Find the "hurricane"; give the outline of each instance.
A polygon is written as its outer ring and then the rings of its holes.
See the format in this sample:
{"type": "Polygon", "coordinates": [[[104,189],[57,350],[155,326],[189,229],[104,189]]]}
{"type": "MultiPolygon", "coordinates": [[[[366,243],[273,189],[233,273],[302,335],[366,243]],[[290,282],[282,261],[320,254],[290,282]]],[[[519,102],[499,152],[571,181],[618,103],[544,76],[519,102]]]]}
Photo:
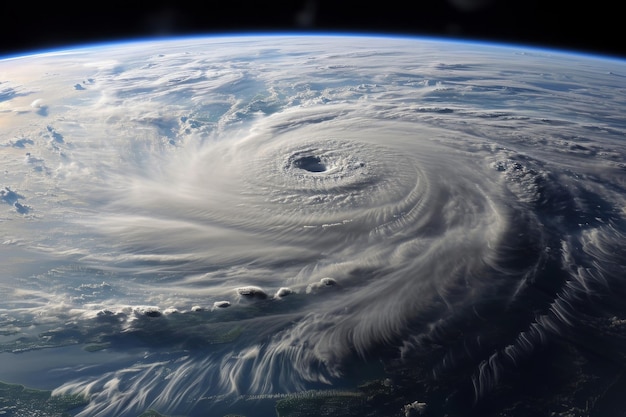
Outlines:
{"type": "MultiPolygon", "coordinates": [[[[509,46],[385,37],[261,36],[197,38],[136,42],[50,52],[0,61],[0,116],[2,175],[1,259],[0,360],[8,365],[1,378],[84,399],[75,416],[136,416],[149,409],[178,416],[271,413],[277,400],[344,398],[344,408],[331,408],[333,415],[504,415],[547,409],[557,412],[612,410],[625,375],[626,178],[623,109],[626,105],[625,64],[618,60],[509,46]],[[546,383],[553,391],[525,408],[517,403],[536,397],[546,383]],[[377,381],[376,396],[363,394],[363,381],[377,381]],[[47,354],[56,359],[41,364],[34,359],[47,354]]],[[[315,415],[284,408],[277,415],[315,415]]]]}

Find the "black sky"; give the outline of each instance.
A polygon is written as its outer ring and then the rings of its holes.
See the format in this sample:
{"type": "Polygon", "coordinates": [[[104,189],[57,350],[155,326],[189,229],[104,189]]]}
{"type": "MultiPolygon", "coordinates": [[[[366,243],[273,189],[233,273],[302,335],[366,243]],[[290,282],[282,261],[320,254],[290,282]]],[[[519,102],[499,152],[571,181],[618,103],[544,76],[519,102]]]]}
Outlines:
{"type": "Polygon", "coordinates": [[[17,54],[22,52],[90,43],[158,36],[283,31],[312,32],[351,32],[445,37],[518,44],[621,56],[626,57],[626,48],[618,3],[596,1],[592,3],[555,0],[444,0],[380,1],[326,0],[250,1],[235,0],[215,2],[165,1],[110,3],[100,2],[62,5],[56,2],[41,3],[14,0],[2,6],[5,24],[0,25],[0,55],[17,54]]]}

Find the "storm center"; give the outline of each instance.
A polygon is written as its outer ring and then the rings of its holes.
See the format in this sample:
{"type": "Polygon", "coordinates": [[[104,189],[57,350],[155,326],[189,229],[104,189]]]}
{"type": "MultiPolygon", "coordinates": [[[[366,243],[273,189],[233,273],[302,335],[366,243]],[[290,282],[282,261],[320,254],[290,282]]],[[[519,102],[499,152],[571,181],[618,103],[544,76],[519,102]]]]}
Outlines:
{"type": "Polygon", "coordinates": [[[305,156],[294,160],[293,165],[297,168],[302,169],[311,172],[323,172],[327,170],[326,165],[322,162],[320,158],[315,156],[305,156]]]}

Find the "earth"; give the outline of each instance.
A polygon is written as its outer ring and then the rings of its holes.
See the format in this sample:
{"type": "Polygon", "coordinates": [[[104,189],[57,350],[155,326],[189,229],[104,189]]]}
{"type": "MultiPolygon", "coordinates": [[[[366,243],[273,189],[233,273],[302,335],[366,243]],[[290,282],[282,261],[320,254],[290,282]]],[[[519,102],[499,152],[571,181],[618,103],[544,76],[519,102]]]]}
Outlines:
{"type": "Polygon", "coordinates": [[[519,46],[420,38],[285,34],[177,38],[88,45],[0,59],[0,382],[0,414],[11,416],[399,416],[626,416],[626,118],[626,62],[617,58],[519,46]]]}

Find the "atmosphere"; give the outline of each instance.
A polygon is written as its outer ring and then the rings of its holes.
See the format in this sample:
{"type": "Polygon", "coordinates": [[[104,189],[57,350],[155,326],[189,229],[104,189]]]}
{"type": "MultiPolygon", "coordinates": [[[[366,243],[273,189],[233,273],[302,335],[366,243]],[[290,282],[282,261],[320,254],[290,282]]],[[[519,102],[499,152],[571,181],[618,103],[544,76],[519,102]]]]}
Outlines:
{"type": "Polygon", "coordinates": [[[78,7],[73,3],[45,2],[34,9],[29,2],[12,1],[2,6],[6,20],[0,27],[0,53],[10,53],[98,42],[179,35],[235,34],[284,31],[305,33],[312,32],[370,33],[435,37],[522,44],[532,46],[625,56],[620,5],[614,4],[573,3],[560,0],[424,0],[409,2],[395,0],[380,2],[314,0],[209,2],[200,7],[197,2],[184,1],[156,1],[147,2],[104,2],[93,8],[78,7]]]}

